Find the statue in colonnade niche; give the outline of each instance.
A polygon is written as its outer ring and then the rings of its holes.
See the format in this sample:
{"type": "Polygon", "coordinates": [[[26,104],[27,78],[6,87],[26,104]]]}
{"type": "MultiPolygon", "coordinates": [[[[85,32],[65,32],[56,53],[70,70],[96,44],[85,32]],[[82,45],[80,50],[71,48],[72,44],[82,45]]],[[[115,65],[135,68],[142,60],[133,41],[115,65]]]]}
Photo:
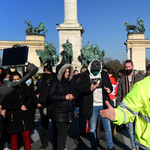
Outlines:
{"type": "Polygon", "coordinates": [[[100,50],[98,44],[97,46],[97,43],[95,47],[92,46],[95,44],[89,45],[89,41],[84,48],[83,46],[81,50],[81,56],[82,62],[81,60],[82,66],[88,66],[88,65],[93,59],[97,59],[101,61],[102,63],[105,55],[106,50],[105,52],[105,50],[101,51],[100,50]]]}
{"type": "Polygon", "coordinates": [[[133,31],[131,33],[144,33],[145,31],[144,25],[144,21],[140,19],[139,20],[139,16],[136,21],[136,24],[138,25],[130,25],[130,23],[128,22],[124,22],[124,24],[126,27],[126,32],[129,33],[130,33],[131,30],[133,31]]]}
{"type": "Polygon", "coordinates": [[[44,51],[39,49],[36,50],[36,52],[39,57],[41,64],[41,66],[43,66],[48,63],[52,65],[53,66],[55,66],[59,60],[56,50],[55,46],[53,46],[53,42],[49,43],[46,41],[45,40],[44,46],[45,44],[45,48],[44,51]]]}
{"type": "Polygon", "coordinates": [[[72,46],[73,48],[72,43],[71,44],[67,38],[66,43],[64,43],[61,45],[63,48],[63,52],[62,50],[61,54],[63,58],[62,57],[62,62],[66,63],[70,63],[71,64],[73,60],[73,55],[72,46]]]}

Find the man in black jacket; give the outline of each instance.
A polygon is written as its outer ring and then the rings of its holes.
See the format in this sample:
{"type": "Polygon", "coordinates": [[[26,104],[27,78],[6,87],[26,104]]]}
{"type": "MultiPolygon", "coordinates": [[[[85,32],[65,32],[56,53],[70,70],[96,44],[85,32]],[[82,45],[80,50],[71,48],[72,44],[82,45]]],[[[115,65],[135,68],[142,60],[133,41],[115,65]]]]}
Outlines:
{"type": "Polygon", "coordinates": [[[48,130],[49,118],[47,114],[46,116],[43,112],[43,110],[48,104],[48,90],[50,85],[50,81],[55,77],[53,72],[52,71],[52,67],[49,63],[48,65],[44,66],[44,71],[43,69],[44,73],[43,76],[39,81],[38,79],[36,86],[37,84],[36,96],[35,100],[38,108],[39,108],[41,120],[42,134],[42,145],[39,150],[44,150],[49,147],[48,144],[48,130]]]}
{"type": "Polygon", "coordinates": [[[91,61],[86,72],[82,75],[81,75],[79,83],[77,89],[79,93],[83,95],[83,114],[89,121],[89,134],[91,145],[93,149],[93,150],[97,150],[97,143],[96,134],[95,130],[96,130],[97,119],[98,115],[99,115],[103,124],[105,135],[107,142],[108,150],[115,150],[115,148],[113,144],[111,129],[110,121],[106,118],[103,118],[100,114],[100,110],[108,108],[107,107],[105,103],[106,100],[110,101],[108,93],[109,94],[112,90],[112,86],[107,73],[106,72],[102,70],[102,65],[100,61],[96,59],[92,61],[91,61]]]}

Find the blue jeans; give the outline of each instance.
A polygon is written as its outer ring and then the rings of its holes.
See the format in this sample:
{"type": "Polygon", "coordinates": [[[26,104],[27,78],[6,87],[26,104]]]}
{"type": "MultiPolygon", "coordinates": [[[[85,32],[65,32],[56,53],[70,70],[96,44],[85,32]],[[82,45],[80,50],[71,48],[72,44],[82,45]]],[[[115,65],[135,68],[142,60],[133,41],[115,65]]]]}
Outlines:
{"type": "Polygon", "coordinates": [[[75,107],[75,113],[79,113],[79,111],[78,107],[75,107]]]}
{"type": "Polygon", "coordinates": [[[128,124],[128,129],[130,137],[130,141],[131,141],[132,148],[136,148],[135,141],[135,134],[134,136],[135,132],[134,133],[135,129],[135,119],[134,122],[130,122],[126,123],[128,124]]]}
{"type": "Polygon", "coordinates": [[[107,118],[103,118],[100,114],[100,110],[104,109],[103,108],[103,106],[93,106],[93,115],[91,119],[89,121],[89,136],[92,148],[95,149],[93,148],[97,148],[96,128],[97,120],[98,115],[99,115],[101,120],[103,124],[105,135],[105,136],[107,143],[108,148],[110,149],[114,147],[112,137],[111,127],[110,122],[107,118]]]}

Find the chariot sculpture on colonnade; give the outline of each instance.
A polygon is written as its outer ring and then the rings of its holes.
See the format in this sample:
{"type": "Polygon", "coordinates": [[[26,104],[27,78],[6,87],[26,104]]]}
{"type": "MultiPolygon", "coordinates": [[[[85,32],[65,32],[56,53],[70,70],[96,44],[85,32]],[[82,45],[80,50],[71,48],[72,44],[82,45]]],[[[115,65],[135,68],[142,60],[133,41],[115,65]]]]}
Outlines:
{"type": "Polygon", "coordinates": [[[28,27],[25,32],[27,33],[25,34],[41,34],[39,33],[43,31],[44,34],[48,32],[49,31],[45,28],[45,24],[42,22],[39,23],[38,27],[33,28],[33,25],[30,23],[33,21],[29,20],[28,23],[24,18],[25,22],[23,23],[27,23],[28,27]]]}
{"type": "Polygon", "coordinates": [[[130,23],[128,22],[124,22],[124,24],[126,27],[127,34],[128,32],[129,34],[132,29],[132,33],[141,33],[145,32],[144,23],[144,21],[140,19],[139,20],[139,16],[136,21],[136,25],[130,25],[130,23]]]}

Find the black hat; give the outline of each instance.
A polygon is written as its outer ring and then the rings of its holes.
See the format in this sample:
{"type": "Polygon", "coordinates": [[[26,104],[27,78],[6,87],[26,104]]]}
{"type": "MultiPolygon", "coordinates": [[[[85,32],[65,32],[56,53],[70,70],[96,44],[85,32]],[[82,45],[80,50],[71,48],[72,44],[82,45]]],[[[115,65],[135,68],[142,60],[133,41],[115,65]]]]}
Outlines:
{"type": "Polygon", "coordinates": [[[44,66],[43,73],[44,71],[48,71],[52,72],[52,66],[50,64],[46,64],[48,65],[44,66]]]}
{"type": "Polygon", "coordinates": [[[94,60],[91,65],[91,69],[95,71],[100,71],[101,67],[101,65],[99,61],[98,60],[94,60]]]}

